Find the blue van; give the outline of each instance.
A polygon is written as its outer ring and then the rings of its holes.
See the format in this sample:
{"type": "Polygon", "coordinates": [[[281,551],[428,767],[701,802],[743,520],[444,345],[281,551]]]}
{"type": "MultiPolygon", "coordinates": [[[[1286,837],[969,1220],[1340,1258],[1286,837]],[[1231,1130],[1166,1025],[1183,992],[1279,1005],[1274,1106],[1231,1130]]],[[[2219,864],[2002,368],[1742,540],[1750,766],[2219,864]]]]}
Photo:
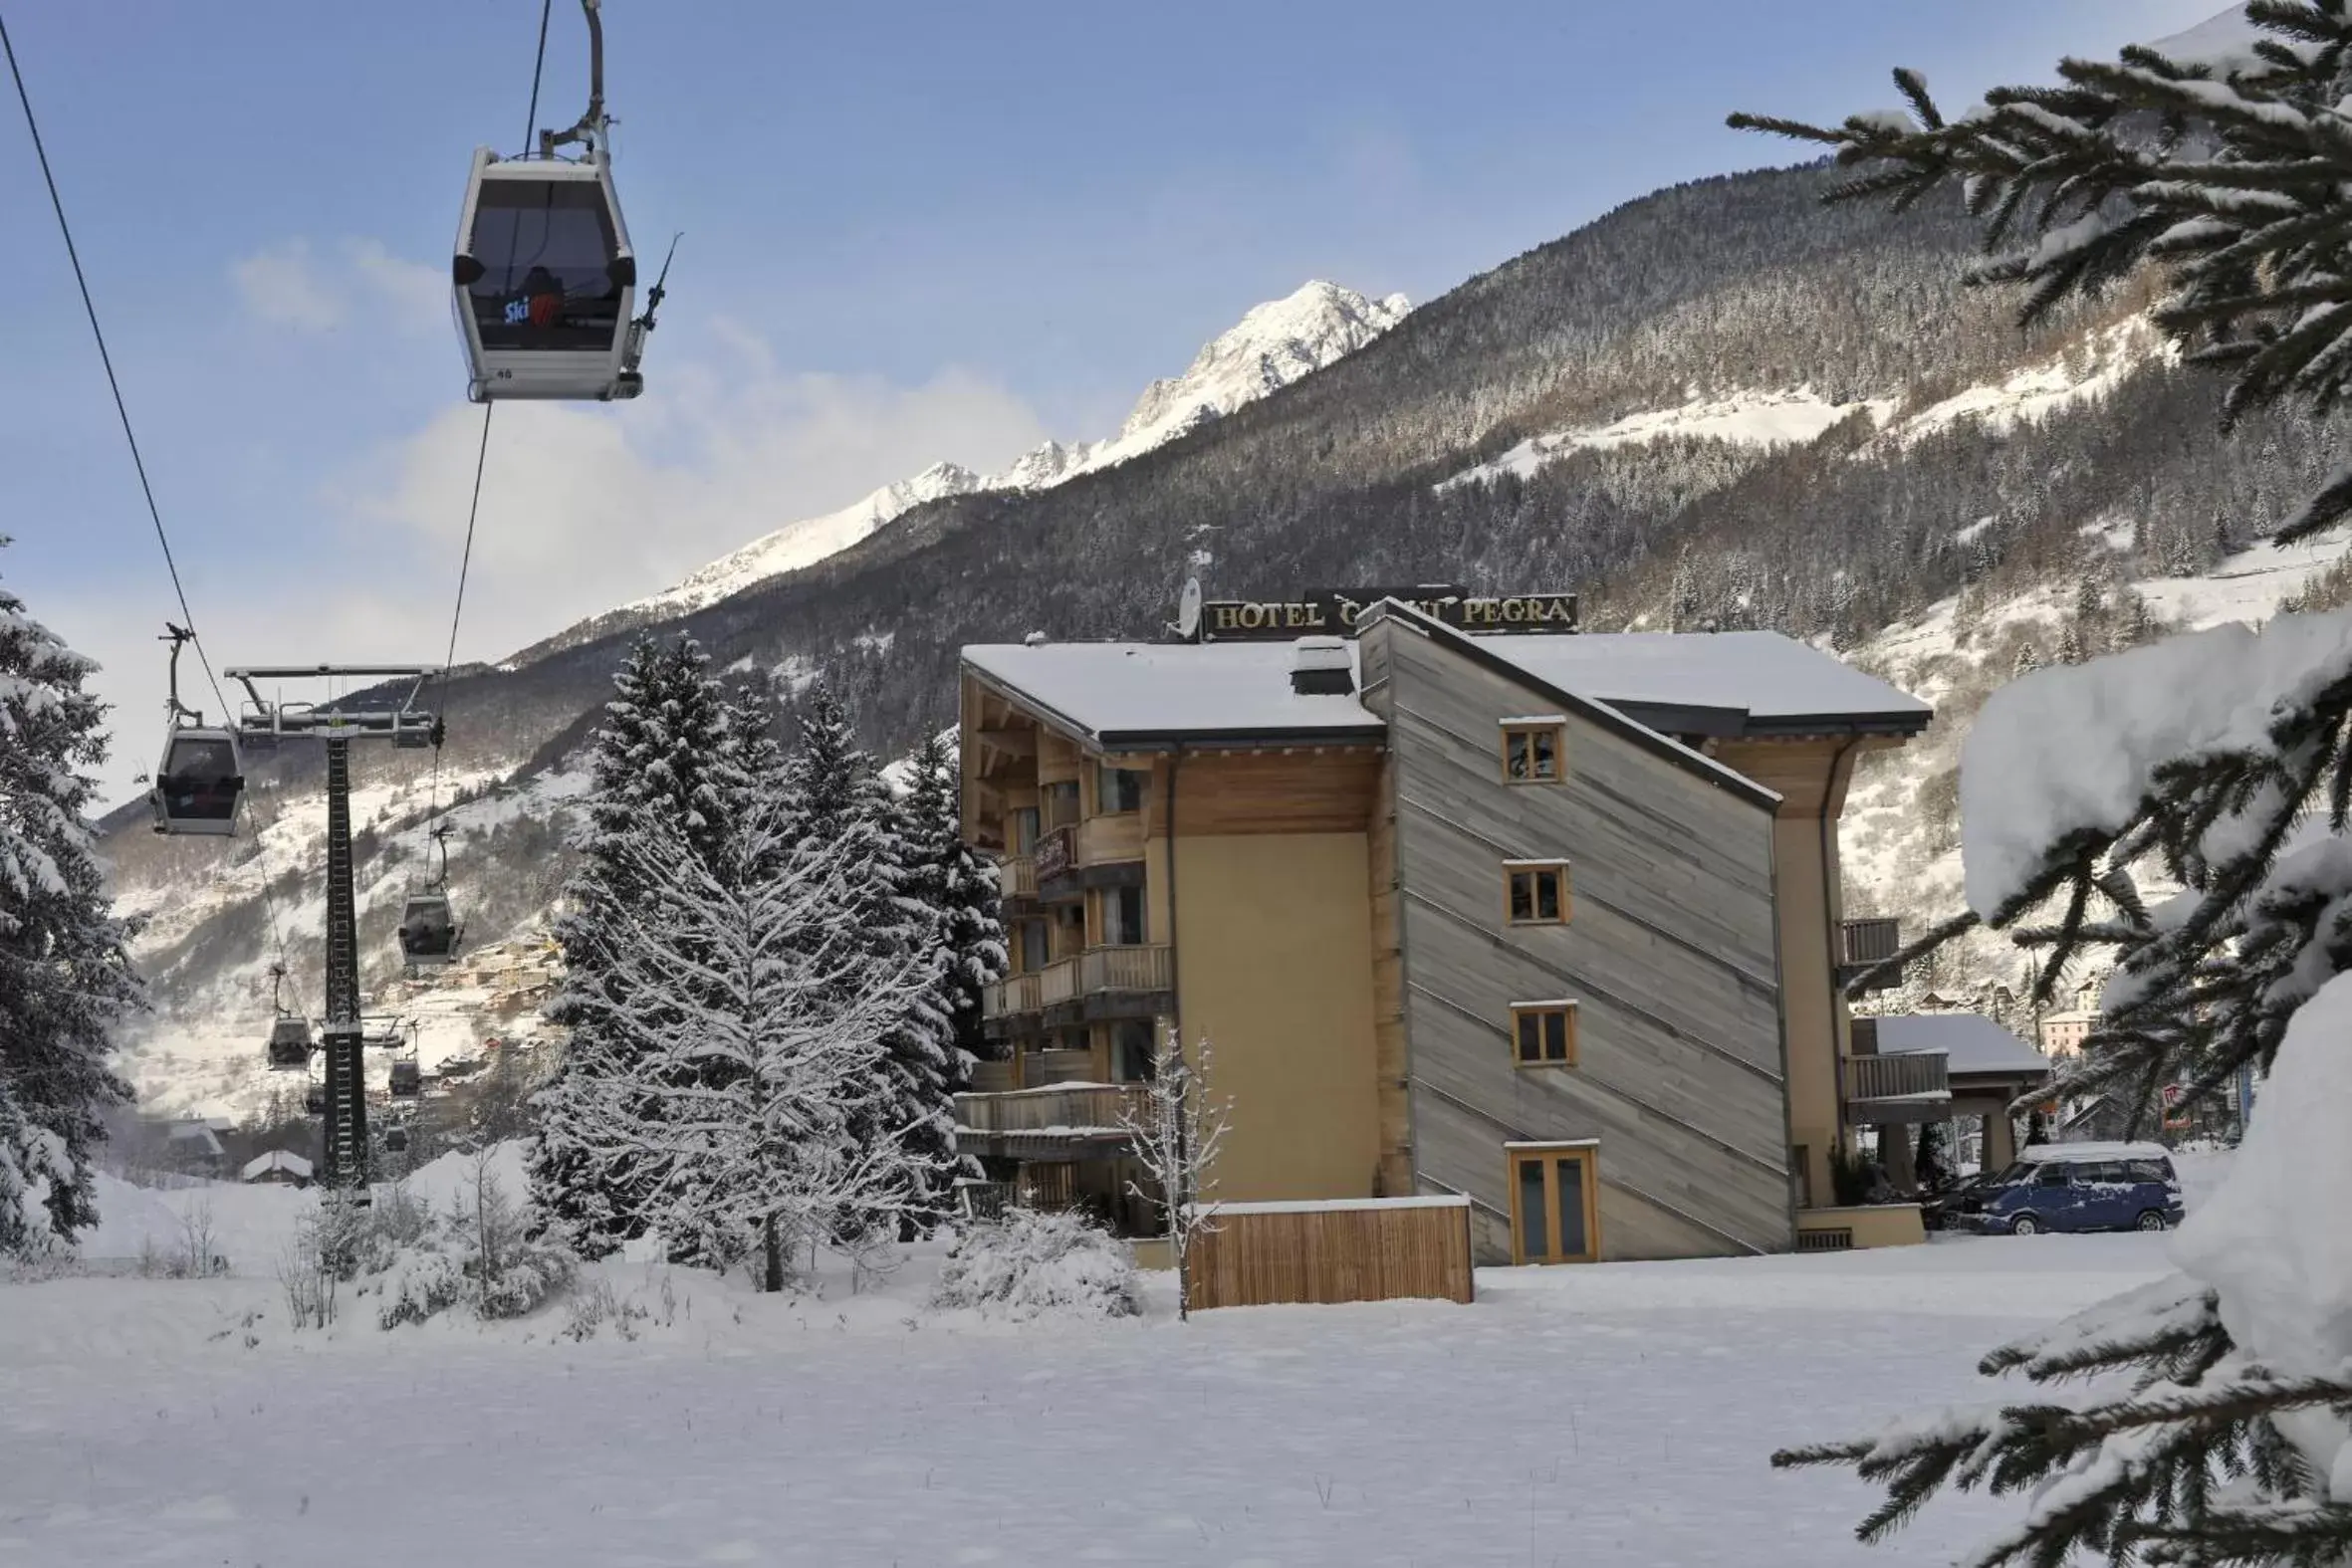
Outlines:
{"type": "Polygon", "coordinates": [[[1968,1211],[1951,1217],[1959,1226],[1980,1233],[2028,1235],[2040,1233],[2122,1230],[2159,1231],[2178,1225],[2183,1217],[2182,1191],[2167,1150],[2153,1143],[2063,1143],[2031,1146],[1973,1201],[1968,1211]]]}

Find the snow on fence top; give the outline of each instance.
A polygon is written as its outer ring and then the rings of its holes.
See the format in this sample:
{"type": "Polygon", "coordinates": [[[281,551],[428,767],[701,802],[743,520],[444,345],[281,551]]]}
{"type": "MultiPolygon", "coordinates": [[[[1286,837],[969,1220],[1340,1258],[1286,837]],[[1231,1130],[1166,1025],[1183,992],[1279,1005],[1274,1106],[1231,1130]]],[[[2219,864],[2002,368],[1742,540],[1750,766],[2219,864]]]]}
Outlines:
{"type": "Polygon", "coordinates": [[[1293,1204],[1189,1204],[1188,1211],[1218,1217],[1223,1213],[1348,1213],[1381,1209],[1468,1209],[1470,1200],[1450,1192],[1446,1195],[1421,1199],[1303,1199],[1293,1204]]]}
{"type": "Polygon", "coordinates": [[[2120,829],[2147,790],[2154,768],[2169,761],[2262,746],[2275,705],[2308,695],[2352,670],[2352,610],[2278,617],[2260,632],[2238,623],[2167,639],[2079,666],[2037,670],[2001,688],[1987,702],[1964,748],[1960,786],[1966,897],[1977,914],[1990,919],[2032,880],[2047,847],[2075,829],[2120,829]]]}

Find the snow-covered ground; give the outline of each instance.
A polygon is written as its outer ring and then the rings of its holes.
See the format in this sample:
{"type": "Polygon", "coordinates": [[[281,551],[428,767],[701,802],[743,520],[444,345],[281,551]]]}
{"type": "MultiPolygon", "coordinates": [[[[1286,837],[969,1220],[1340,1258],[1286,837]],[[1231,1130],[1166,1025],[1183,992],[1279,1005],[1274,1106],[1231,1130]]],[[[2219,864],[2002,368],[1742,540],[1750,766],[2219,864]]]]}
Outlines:
{"type": "MultiPolygon", "coordinates": [[[[236,1249],[227,1279],[67,1278],[0,1288],[0,1563],[409,1564],[1026,1564],[1815,1565],[1942,1561],[2016,1505],[1981,1497],[1933,1507],[1889,1555],[1850,1540],[1871,1493],[1845,1473],[1770,1471],[1772,1447],[1861,1432],[1919,1405],[1990,1397],[1972,1364],[1996,1342],[2166,1271],[2163,1235],[1957,1239],[1904,1250],[1713,1262],[1481,1271],[1477,1303],[1227,1310],[1175,1323],[1164,1276],[1155,1276],[1142,1320],[1007,1324],[923,1307],[938,1252],[922,1248],[882,1290],[767,1299],[707,1276],[612,1264],[601,1277],[657,1311],[635,1339],[564,1340],[562,1305],[515,1324],[375,1330],[350,1315],[327,1335],[288,1333],[268,1246],[308,1199],[288,1191],[147,1194],[96,1238],[117,1249],[205,1197],[236,1249]]],[[[420,1175],[420,1188],[455,1191],[463,1173],[449,1160],[420,1175]]]]}

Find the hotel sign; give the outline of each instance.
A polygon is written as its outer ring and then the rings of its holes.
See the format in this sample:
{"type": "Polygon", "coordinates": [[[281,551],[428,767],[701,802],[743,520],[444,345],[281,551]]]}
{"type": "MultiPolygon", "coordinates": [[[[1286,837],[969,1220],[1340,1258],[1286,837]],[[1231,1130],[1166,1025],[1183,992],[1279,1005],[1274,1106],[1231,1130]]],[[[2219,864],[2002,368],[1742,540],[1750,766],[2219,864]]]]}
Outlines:
{"type": "Polygon", "coordinates": [[[1204,600],[1200,605],[1197,634],[1200,641],[1289,640],[1311,635],[1353,635],[1359,615],[1384,599],[1392,597],[1449,626],[1471,633],[1574,632],[1578,629],[1576,593],[1562,591],[1475,596],[1455,587],[1423,585],[1409,588],[1325,590],[1282,600],[1204,600]]]}

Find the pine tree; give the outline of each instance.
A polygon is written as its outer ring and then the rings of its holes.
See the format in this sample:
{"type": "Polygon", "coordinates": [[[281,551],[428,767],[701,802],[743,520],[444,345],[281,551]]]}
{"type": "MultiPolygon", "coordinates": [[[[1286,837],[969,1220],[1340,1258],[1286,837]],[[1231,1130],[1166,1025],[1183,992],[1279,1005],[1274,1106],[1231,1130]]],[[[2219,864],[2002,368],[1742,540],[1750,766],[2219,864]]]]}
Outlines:
{"type": "Polygon", "coordinates": [[[2080,664],[2086,656],[2085,640],[2081,623],[2069,618],[2062,626],[2057,656],[2060,663],[2066,665],[2080,664]]]}
{"type": "MultiPolygon", "coordinates": [[[[2295,1173],[2335,1158],[2351,1113],[2335,1065],[2351,1014],[2352,838],[2352,611],[2275,626],[2257,649],[2234,627],[2113,656],[2023,694],[1997,693],[1978,720],[1969,755],[2000,776],[2002,808],[1967,823],[1972,911],[1931,933],[1930,945],[1984,923],[2010,933],[2038,962],[2034,1001],[2046,1004],[2084,953],[2116,958],[2098,1021],[2056,1084],[2060,1095],[2112,1093],[2144,1120],[2176,1080],[2194,1105],[2254,1065],[2306,1088],[2266,1099],[2205,1226],[2194,1213],[2179,1252],[2192,1271],[2107,1303],[1987,1358],[1982,1369],[2045,1383],[2104,1376],[2088,1395],[1910,1422],[1877,1437],[1775,1455],[1775,1464],[1847,1463],[1887,1490],[1860,1533],[1883,1537],[1946,1485],[2031,1494],[2030,1507],[1967,1561],[2048,1568],[2078,1554],[2182,1565],[2338,1564],[2352,1559],[2351,1396],[2336,1192],[2301,1193],[2295,1173]],[[2082,746],[2123,761],[2134,798],[2091,803],[2067,774],[2082,746]],[[2183,891],[2154,911],[2139,897],[2132,868],[2155,861],[2183,891]]],[[[1914,116],[1859,114],[1832,128],[1740,114],[1733,122],[1831,144],[1841,166],[1869,165],[1831,199],[1887,198],[1902,208],[1955,181],[1996,251],[1975,281],[2026,283],[2025,319],[2152,267],[2170,288],[2154,319],[2192,360],[2232,372],[2224,417],[2291,403],[2325,418],[2352,387],[2352,311],[2342,303],[2342,258],[2352,237],[2341,105],[2352,36],[2345,0],[2250,0],[2245,15],[2263,31],[2249,59],[2224,70],[2134,46],[2115,63],[2064,61],[2061,86],[1994,89],[1983,112],[1947,123],[1915,72],[1896,73],[1914,116]]],[[[2352,466],[2339,467],[2276,531],[2285,544],[2352,517],[2352,466]]],[[[2212,548],[2234,544],[2221,513],[2212,548]]]]}
{"type": "Polygon", "coordinates": [[[129,1101],[129,1089],[107,1065],[112,1024],[143,1000],[125,951],[132,928],[112,916],[104,871],[85,817],[96,789],[91,773],[106,761],[105,706],[83,686],[95,666],[30,617],[20,597],[0,586],[0,1257],[36,1255],[97,1222],[90,1161],[103,1135],[102,1112],[129,1101]]]}
{"type": "Polygon", "coordinates": [[[2034,645],[2029,641],[2022,641],[2019,645],[2012,663],[2011,678],[2021,676],[2041,667],[2042,661],[2034,645]]]}
{"type": "Polygon", "coordinates": [[[960,765],[956,755],[938,735],[928,737],[909,757],[910,787],[901,804],[908,847],[909,892],[935,911],[941,951],[940,1003],[950,1021],[958,1089],[969,1080],[969,1062],[999,1054],[983,1029],[982,1001],[986,986],[1005,977],[1008,961],[996,871],[964,841],[961,828],[960,765]]]}
{"type": "Polygon", "coordinates": [[[602,1256],[646,1232],[632,1154],[608,1122],[614,1107],[604,1081],[634,1082],[643,1039],[617,1027],[619,971],[627,912],[643,894],[641,846],[647,833],[665,826],[700,864],[712,864],[748,803],[751,787],[725,698],[691,637],[666,646],[640,638],[614,676],[614,694],[591,748],[580,861],[554,929],[567,961],[564,982],[546,1011],[571,1034],[551,1082],[536,1098],[542,1129],[528,1168],[538,1222],[584,1256],[602,1256]]]}
{"type": "Polygon", "coordinates": [[[861,844],[800,838],[771,798],[711,851],[697,851],[677,820],[658,814],[615,855],[638,894],[619,912],[609,960],[577,993],[574,1007],[595,1036],[635,1042],[626,1071],[582,1080],[578,1092],[608,1146],[626,1156],[634,1217],[669,1240],[674,1252],[723,1266],[750,1255],[763,1290],[783,1289],[793,1252],[826,1234],[856,1238],[901,1220],[923,1192],[908,1176],[905,1145],[863,1131],[892,1117],[899,1091],[889,1070],[889,1032],[934,982],[922,955],[882,953],[868,937],[859,887],[871,874],[861,844]]]}
{"type": "Polygon", "coordinates": [[[904,1157],[898,1168],[912,1195],[901,1211],[910,1233],[946,1212],[958,1163],[955,1147],[954,1095],[966,1072],[953,1045],[953,1023],[935,983],[945,946],[937,914],[912,885],[905,817],[867,753],[857,746],[848,715],[822,681],[803,696],[797,747],[784,772],[784,808],[797,844],[808,851],[838,844],[847,858],[848,896],[876,961],[919,965],[932,978],[883,1031],[883,1074],[889,1093],[868,1105],[853,1128],[860,1143],[895,1142],[904,1157]]]}

